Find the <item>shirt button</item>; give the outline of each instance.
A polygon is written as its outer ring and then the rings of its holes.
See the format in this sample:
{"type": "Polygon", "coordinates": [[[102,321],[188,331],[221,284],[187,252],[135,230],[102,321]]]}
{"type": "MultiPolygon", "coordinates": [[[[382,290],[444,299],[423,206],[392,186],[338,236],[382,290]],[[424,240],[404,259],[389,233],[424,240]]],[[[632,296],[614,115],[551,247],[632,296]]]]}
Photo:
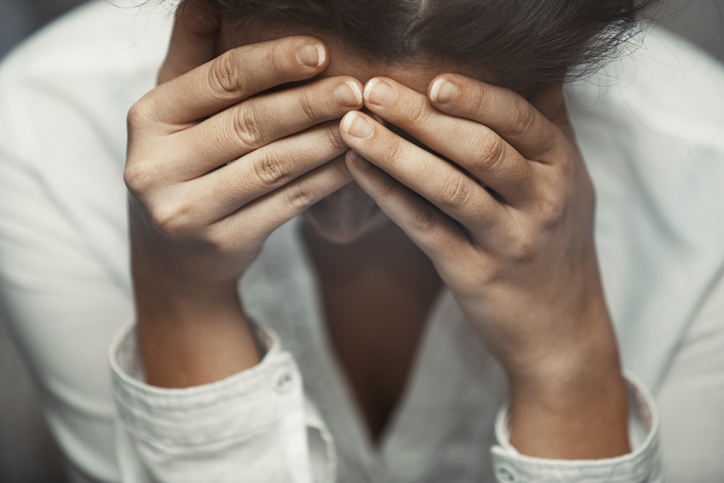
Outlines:
{"type": "Polygon", "coordinates": [[[498,481],[507,483],[516,481],[517,477],[513,469],[505,465],[501,465],[496,470],[498,481]]]}
{"type": "Polygon", "coordinates": [[[275,381],[275,388],[277,392],[281,393],[285,393],[292,389],[293,385],[293,375],[287,368],[278,372],[275,381]]]}

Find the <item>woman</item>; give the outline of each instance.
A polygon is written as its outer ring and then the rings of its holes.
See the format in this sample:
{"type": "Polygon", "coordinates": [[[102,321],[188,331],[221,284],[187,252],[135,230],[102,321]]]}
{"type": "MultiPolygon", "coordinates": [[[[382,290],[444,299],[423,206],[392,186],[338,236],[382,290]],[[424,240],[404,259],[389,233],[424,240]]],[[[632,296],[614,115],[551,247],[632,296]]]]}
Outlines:
{"type": "Polygon", "coordinates": [[[714,224],[724,205],[715,187],[724,173],[713,161],[724,151],[715,134],[723,119],[706,115],[702,99],[724,80],[720,67],[665,34],[666,47],[648,41],[656,67],[632,57],[616,65],[621,85],[606,90],[581,82],[570,88],[571,122],[561,84],[577,68],[590,66],[624,40],[650,2],[277,2],[193,2],[181,9],[156,89],[150,86],[162,30],[150,15],[145,37],[128,51],[129,32],[111,7],[95,3],[37,39],[4,65],[3,95],[23,89],[2,117],[2,292],[16,332],[47,393],[48,419],[79,481],[663,481],[662,450],[672,478],[712,482],[724,469],[708,452],[722,442],[723,425],[715,410],[722,401],[722,327],[724,235],[714,224]],[[664,79],[668,48],[688,66],[704,63],[709,73],[678,102],[676,78],[664,79]],[[127,150],[118,113],[129,108],[127,150]],[[98,364],[110,344],[111,379],[98,364]],[[658,414],[647,386],[657,395],[663,432],[660,450],[658,414]],[[91,36],[107,45],[78,48],[91,36]],[[122,181],[130,194],[127,226],[122,181]],[[599,200],[594,226],[594,183],[599,200]]]}

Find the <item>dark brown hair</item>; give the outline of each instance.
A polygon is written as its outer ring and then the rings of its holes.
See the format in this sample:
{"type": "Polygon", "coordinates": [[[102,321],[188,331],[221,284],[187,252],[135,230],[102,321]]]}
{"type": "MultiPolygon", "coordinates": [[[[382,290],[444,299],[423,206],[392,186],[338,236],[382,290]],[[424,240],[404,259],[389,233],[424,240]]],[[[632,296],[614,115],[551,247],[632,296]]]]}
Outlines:
{"type": "Polygon", "coordinates": [[[619,52],[621,47],[630,43],[640,29],[641,21],[661,0],[196,0],[204,3],[219,13],[225,20],[237,23],[240,27],[251,24],[299,26],[311,33],[322,32],[338,39],[357,54],[384,63],[417,60],[438,61],[447,66],[454,65],[468,72],[476,72],[488,80],[519,91],[560,83],[566,79],[588,73],[619,52]]]}

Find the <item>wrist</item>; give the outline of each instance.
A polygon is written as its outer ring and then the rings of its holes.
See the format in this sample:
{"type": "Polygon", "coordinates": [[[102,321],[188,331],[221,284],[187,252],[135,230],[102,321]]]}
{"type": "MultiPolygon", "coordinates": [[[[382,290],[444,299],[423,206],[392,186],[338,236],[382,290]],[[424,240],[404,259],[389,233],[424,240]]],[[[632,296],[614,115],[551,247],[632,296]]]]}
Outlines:
{"type": "Polygon", "coordinates": [[[225,284],[214,286],[198,286],[192,282],[155,278],[150,273],[133,272],[138,343],[147,383],[158,387],[179,388],[195,386],[215,382],[259,364],[261,358],[247,318],[242,307],[235,284],[225,284]]]}
{"type": "Polygon", "coordinates": [[[595,349],[590,349],[585,357],[575,357],[568,361],[570,365],[562,364],[555,369],[551,368],[522,377],[518,375],[510,376],[510,417],[511,443],[519,452],[532,456],[560,459],[595,459],[615,457],[630,452],[628,437],[628,408],[626,387],[615,347],[603,353],[595,349]]]}
{"type": "Polygon", "coordinates": [[[618,349],[613,327],[604,304],[590,304],[587,316],[577,319],[586,321],[578,332],[567,338],[560,337],[546,346],[541,343],[533,361],[506,367],[510,384],[510,416],[511,444],[522,454],[547,458],[566,459],[595,459],[615,457],[630,452],[628,437],[628,409],[626,385],[621,368],[618,349]]]}

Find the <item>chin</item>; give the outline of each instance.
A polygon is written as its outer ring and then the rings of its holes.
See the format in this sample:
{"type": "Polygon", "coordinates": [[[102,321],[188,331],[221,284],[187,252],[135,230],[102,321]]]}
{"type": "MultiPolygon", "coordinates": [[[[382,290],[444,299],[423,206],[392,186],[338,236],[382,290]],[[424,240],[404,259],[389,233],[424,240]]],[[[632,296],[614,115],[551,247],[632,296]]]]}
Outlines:
{"type": "Polygon", "coordinates": [[[375,231],[389,222],[389,218],[379,209],[375,203],[355,182],[351,182],[304,211],[304,219],[317,235],[329,242],[342,245],[349,244],[359,239],[364,235],[375,231]]]}

